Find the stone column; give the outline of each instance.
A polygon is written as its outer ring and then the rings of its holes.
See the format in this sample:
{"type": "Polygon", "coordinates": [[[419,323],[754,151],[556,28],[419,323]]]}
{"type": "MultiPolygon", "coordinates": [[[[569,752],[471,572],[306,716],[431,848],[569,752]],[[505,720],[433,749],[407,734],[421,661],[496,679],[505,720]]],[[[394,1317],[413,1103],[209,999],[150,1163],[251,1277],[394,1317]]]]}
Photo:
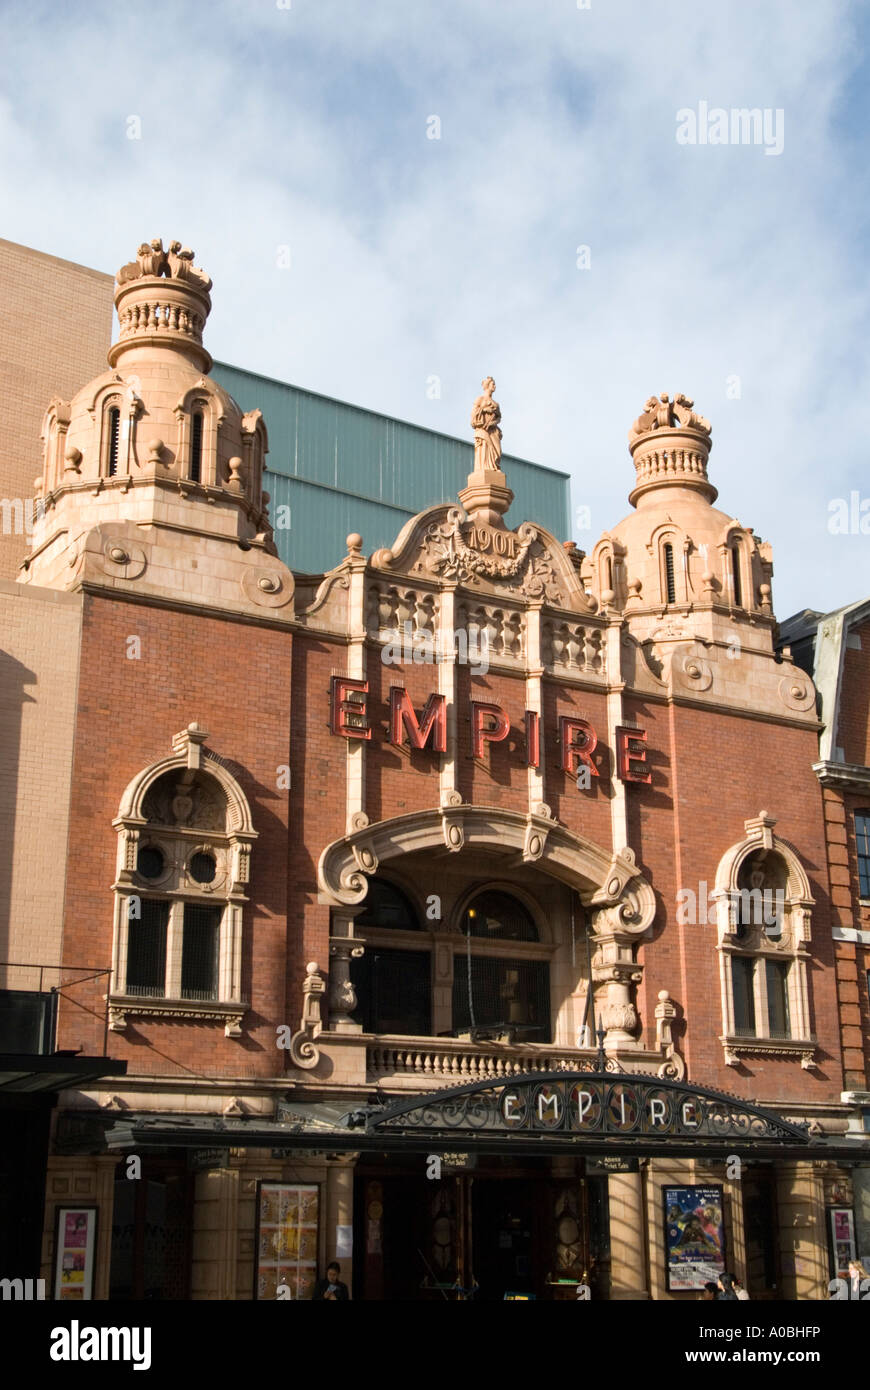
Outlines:
{"type": "Polygon", "coordinates": [[[778,1236],[783,1280],[782,1296],[787,1299],[819,1300],[828,1298],[829,1267],[825,1226],[824,1194],[823,1179],[811,1161],[785,1162],[777,1165],[778,1236]]]}
{"type": "Polygon", "coordinates": [[[362,1025],[353,1022],[350,1016],[356,1009],[358,1000],[350,976],[350,960],[362,956],[365,946],[354,936],[354,920],[361,908],[334,908],[332,915],[332,933],[330,939],[329,989],[328,1000],[330,1030],[339,1033],[362,1033],[362,1025]]]}
{"type": "Polygon", "coordinates": [[[327,1168],[326,1195],[326,1264],[336,1259],[341,1267],[341,1279],[351,1291],[353,1256],[339,1246],[339,1227],[353,1227],[353,1185],[355,1164],[359,1154],[354,1154],[330,1158],[327,1168]]]}
{"type": "Polygon", "coordinates": [[[609,1219],[611,1255],[611,1300],[649,1300],[646,1253],[647,1235],[642,1186],[642,1175],[638,1173],[612,1174],[608,1175],[609,1219]]]}
{"type": "Polygon", "coordinates": [[[234,1301],[237,1297],[238,1216],[239,1170],[228,1166],[198,1174],[196,1179],[193,1229],[191,1299],[234,1301]]]}

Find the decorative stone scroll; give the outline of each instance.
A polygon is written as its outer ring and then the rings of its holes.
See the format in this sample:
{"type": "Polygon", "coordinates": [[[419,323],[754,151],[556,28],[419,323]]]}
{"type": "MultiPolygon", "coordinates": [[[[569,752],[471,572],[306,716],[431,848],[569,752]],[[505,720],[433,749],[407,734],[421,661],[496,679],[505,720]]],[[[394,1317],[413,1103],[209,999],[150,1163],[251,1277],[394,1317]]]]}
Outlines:
{"type": "Polygon", "coordinates": [[[316,1067],[320,1059],[320,1051],[315,1044],[322,1030],[321,1009],[321,1001],[326,991],[326,982],[315,961],[307,963],[305,979],[303,983],[303,1005],[300,1029],[291,1037],[289,1050],[291,1059],[296,1067],[307,1070],[316,1067]]]}

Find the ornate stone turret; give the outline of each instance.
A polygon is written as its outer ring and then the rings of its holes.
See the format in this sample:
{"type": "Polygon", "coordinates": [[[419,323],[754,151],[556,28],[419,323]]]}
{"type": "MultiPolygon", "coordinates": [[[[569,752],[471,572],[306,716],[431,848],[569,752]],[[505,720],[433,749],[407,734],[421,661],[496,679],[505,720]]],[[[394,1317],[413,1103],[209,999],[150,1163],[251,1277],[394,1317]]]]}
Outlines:
{"type": "Polygon", "coordinates": [[[582,566],[583,580],[604,614],[624,618],[624,662],[632,669],[631,681],[663,694],[692,695],[717,703],[745,704],[779,714],[786,712],[814,717],[814,689],[802,673],[778,660],[773,648],[772,548],[735,518],[714,506],[718,492],[706,476],[711,445],[711,423],[695,412],[693,401],[683,394],[651,396],[627,436],[637,475],[629,500],[636,509],[601,537],[582,566]]]}
{"type": "Polygon", "coordinates": [[[246,609],[254,606],[292,610],[292,577],[277,559],[262,484],[268,441],[260,410],[244,413],[230,395],[206,375],[213,362],[201,339],[211,305],[211,278],[193,264],[193,252],[172,240],[167,252],[156,238],[140,245],[137,258],[118,271],[115,298],[120,334],[108,353],[109,371],[88,384],[70,402],[52,401],[44,418],[44,475],[35,483],[42,516],[34,528],[32,553],[23,565],[21,580],[48,587],[79,588],[85,581],[177,596],[180,588],[189,602],[246,609]]]}

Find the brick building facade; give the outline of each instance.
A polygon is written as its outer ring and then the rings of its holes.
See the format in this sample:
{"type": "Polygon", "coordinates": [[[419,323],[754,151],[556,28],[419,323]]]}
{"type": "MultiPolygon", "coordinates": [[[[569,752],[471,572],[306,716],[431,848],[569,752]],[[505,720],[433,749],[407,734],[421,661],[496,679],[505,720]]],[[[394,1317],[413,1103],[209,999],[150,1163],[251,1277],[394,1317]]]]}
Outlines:
{"type": "Polygon", "coordinates": [[[44,1230],[44,1274],[55,1265],[55,1208],[82,1194],[101,1214],[95,1297],[309,1297],[316,1268],[339,1256],[359,1297],[440,1297],[446,1287],[550,1296],[693,1298],[700,1278],[727,1260],[757,1296],[822,1297],[845,1252],[828,1246],[833,1211],[850,1211],[865,1144],[860,1129],[861,1026],[843,941],[833,818],[820,793],[817,693],[809,674],[775,647],[771,548],[720,508],[707,468],[712,430],[685,396],[650,398],[628,436],[635,470],[631,512],[584,555],[530,520],[513,518],[491,381],[475,404],[475,466],[457,500],[411,517],[391,546],[368,554],[352,532],[344,561],[323,575],[294,575],[278,559],[262,489],[268,423],[214,384],[202,339],[212,284],[174,245],[146,248],[117,277],[118,336],[106,371],[48,410],[39,517],[20,593],[76,607],[79,673],[70,736],[69,854],[54,867],[63,909],[62,958],[111,968],[61,998],[57,1045],[126,1060],[127,1077],[65,1095],[55,1129],[44,1230]],[[162,1232],[159,1258],[148,1247],[147,1226],[162,1232]]]}

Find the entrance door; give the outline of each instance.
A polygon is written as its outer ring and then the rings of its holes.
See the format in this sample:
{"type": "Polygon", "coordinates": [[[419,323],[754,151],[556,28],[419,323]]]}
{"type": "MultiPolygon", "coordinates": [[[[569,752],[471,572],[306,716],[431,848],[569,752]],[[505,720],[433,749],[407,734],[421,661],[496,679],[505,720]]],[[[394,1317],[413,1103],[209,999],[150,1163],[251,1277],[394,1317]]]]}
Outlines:
{"type": "Polygon", "coordinates": [[[540,1226],[542,1186],[523,1178],[474,1179],[472,1190],[472,1230],[473,1272],[479,1286],[478,1298],[487,1301],[502,1301],[507,1294],[520,1294],[540,1298],[543,1292],[542,1246],[540,1226]]]}
{"type": "Polygon", "coordinates": [[[184,1164],[149,1158],[143,1164],[142,1177],[136,1181],[121,1177],[115,1180],[110,1277],[110,1299],[120,1301],[150,1299],[183,1300],[189,1296],[191,1205],[192,1181],[184,1164]]]}

